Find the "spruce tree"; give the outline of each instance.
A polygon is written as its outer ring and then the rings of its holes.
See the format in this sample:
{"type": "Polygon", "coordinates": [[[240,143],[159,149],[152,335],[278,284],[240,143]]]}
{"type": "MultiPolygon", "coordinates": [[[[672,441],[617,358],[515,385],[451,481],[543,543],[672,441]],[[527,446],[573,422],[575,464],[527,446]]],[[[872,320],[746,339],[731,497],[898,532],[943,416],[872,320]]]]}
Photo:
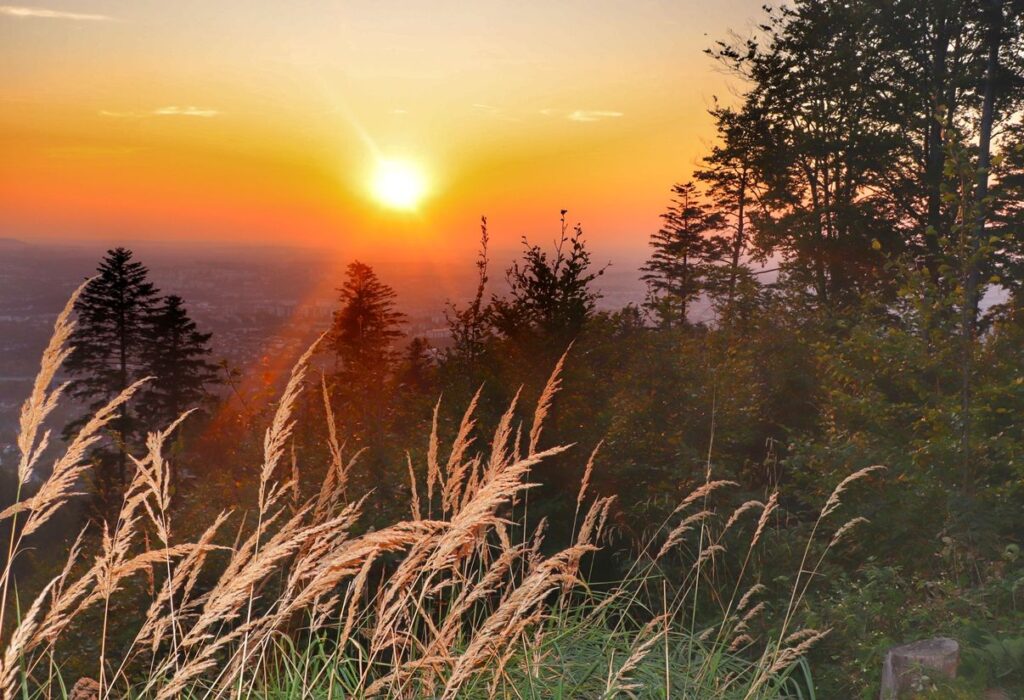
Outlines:
{"type": "MultiPolygon", "coordinates": [[[[87,415],[67,426],[65,433],[72,434],[96,411],[141,377],[149,375],[143,358],[149,332],[149,320],[158,292],[149,281],[147,268],[133,259],[132,251],[120,247],[109,251],[98,267],[97,276],[90,280],[75,305],[79,322],[69,344],[74,348],[66,366],[72,377],[68,391],[87,406],[87,415]]],[[[122,404],[117,417],[111,424],[112,445],[99,448],[94,453],[97,490],[103,512],[123,490],[127,482],[128,450],[139,443],[141,429],[127,405],[122,404]]]]}
{"type": "Polygon", "coordinates": [[[346,279],[342,287],[338,289],[342,306],[334,315],[331,337],[339,365],[339,373],[347,379],[377,378],[387,374],[395,361],[395,342],[403,335],[399,327],[406,316],[395,309],[396,294],[391,287],[381,282],[371,267],[356,260],[348,266],[346,279]]]}
{"type": "Polygon", "coordinates": [[[381,437],[384,431],[385,414],[389,404],[389,392],[398,358],[397,341],[403,334],[400,327],[406,316],[395,309],[395,291],[380,280],[370,266],[356,260],[348,266],[345,282],[339,289],[341,308],[335,312],[330,337],[335,357],[337,386],[335,396],[342,414],[358,437],[373,441],[381,437]]]}
{"type": "Polygon", "coordinates": [[[686,325],[689,306],[704,290],[715,263],[722,257],[722,242],[712,234],[722,228],[724,222],[721,216],[702,201],[693,182],[674,185],[672,201],[666,212],[662,214],[663,225],[651,238],[650,244],[653,250],[647,262],[641,269],[644,273],[642,279],[649,284],[650,294],[645,306],[654,313],[664,327],[686,325]]]}
{"type": "Polygon", "coordinates": [[[432,349],[429,342],[423,337],[414,337],[409,343],[402,359],[399,374],[399,384],[407,392],[418,395],[423,395],[431,384],[432,375],[434,374],[435,364],[431,354],[432,349]]]}
{"type": "Polygon", "coordinates": [[[176,419],[187,410],[198,407],[210,398],[209,386],[218,381],[218,367],[207,360],[211,353],[209,343],[212,333],[203,333],[198,330],[195,321],[189,317],[181,297],[172,295],[162,299],[160,304],[152,312],[148,320],[149,338],[143,349],[143,361],[147,372],[154,377],[143,399],[154,420],[163,425],[176,419]]]}

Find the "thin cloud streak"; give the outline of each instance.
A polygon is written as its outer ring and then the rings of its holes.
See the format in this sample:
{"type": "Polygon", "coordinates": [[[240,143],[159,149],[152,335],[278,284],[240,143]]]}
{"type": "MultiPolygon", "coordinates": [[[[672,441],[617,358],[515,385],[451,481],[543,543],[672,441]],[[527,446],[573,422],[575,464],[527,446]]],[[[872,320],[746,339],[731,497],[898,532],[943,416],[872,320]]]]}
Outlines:
{"type": "Polygon", "coordinates": [[[98,113],[102,116],[114,118],[138,118],[152,116],[177,116],[210,118],[219,116],[221,112],[215,109],[201,108],[194,106],[183,106],[171,105],[152,110],[148,112],[121,112],[106,110],[102,110],[98,113]]]}
{"type": "Polygon", "coordinates": [[[567,119],[577,122],[594,122],[611,118],[619,118],[625,115],[621,112],[617,111],[599,110],[576,110],[567,115],[567,119]]]}
{"type": "Polygon", "coordinates": [[[67,12],[48,9],[19,6],[1,5],[0,10],[0,15],[4,15],[19,18],[59,19],[77,21],[114,21],[113,17],[107,15],[67,12]]]}
{"type": "Polygon", "coordinates": [[[202,117],[206,118],[215,117],[221,113],[217,110],[201,108],[193,106],[178,106],[173,105],[155,109],[152,114],[158,116],[179,116],[202,117]]]}

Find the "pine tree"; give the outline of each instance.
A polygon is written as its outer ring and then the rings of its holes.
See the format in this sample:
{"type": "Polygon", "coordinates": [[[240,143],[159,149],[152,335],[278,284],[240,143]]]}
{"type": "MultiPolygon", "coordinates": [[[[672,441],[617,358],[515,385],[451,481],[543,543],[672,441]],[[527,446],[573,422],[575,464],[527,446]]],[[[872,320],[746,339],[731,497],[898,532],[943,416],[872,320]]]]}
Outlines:
{"type": "MultiPolygon", "coordinates": [[[[148,374],[144,360],[144,351],[149,330],[148,321],[157,297],[157,291],[149,281],[147,268],[133,259],[132,251],[122,248],[110,249],[98,267],[98,275],[88,282],[75,307],[79,322],[69,344],[74,348],[66,366],[72,377],[68,392],[87,406],[87,416],[67,426],[64,433],[71,434],[86,421],[87,417],[112,399],[138,379],[148,374]]],[[[139,442],[141,428],[134,419],[128,406],[122,404],[117,418],[111,423],[113,447],[98,448],[95,453],[97,489],[103,512],[127,484],[127,451],[139,442]]]]}
{"type": "Polygon", "coordinates": [[[641,278],[649,284],[650,294],[645,306],[656,314],[663,327],[686,325],[689,306],[704,290],[715,263],[721,258],[721,240],[711,235],[723,226],[723,218],[701,200],[694,183],[686,182],[674,186],[671,204],[662,217],[664,224],[651,238],[652,254],[641,270],[645,273],[641,278]]]}
{"type": "Polygon", "coordinates": [[[187,410],[198,407],[210,398],[209,386],[218,381],[218,367],[207,359],[211,353],[209,343],[212,333],[199,333],[196,322],[189,317],[181,296],[171,295],[163,299],[158,307],[153,310],[148,320],[149,341],[145,345],[142,358],[148,373],[154,377],[144,398],[145,403],[158,423],[165,424],[176,419],[187,410]]]}
{"type": "Polygon", "coordinates": [[[423,395],[430,385],[435,368],[435,363],[431,353],[432,349],[428,341],[422,337],[415,337],[409,342],[402,360],[399,375],[399,384],[406,391],[416,395],[423,395]]]}
{"type": "Polygon", "coordinates": [[[347,421],[356,437],[377,445],[386,431],[386,419],[390,404],[390,393],[399,356],[397,342],[403,335],[400,326],[406,316],[395,309],[396,294],[392,288],[381,281],[369,265],[356,261],[348,265],[344,285],[339,289],[341,308],[335,312],[330,337],[335,357],[335,370],[336,387],[334,395],[343,419],[347,421]]]}
{"type": "Polygon", "coordinates": [[[339,373],[343,378],[360,382],[382,378],[388,374],[395,361],[395,343],[403,334],[399,327],[406,316],[395,309],[396,294],[391,287],[381,282],[371,267],[356,260],[347,267],[347,277],[342,287],[338,289],[342,306],[334,315],[331,337],[339,365],[339,373]]]}

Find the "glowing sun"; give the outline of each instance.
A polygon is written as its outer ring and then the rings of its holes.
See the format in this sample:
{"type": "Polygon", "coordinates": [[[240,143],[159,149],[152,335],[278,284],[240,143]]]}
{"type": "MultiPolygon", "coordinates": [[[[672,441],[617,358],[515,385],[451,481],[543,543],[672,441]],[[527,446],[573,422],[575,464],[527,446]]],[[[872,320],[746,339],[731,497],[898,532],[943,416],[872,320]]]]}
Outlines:
{"type": "Polygon", "coordinates": [[[373,177],[372,188],[373,195],[378,202],[390,208],[404,210],[414,210],[420,203],[426,193],[426,182],[422,171],[415,165],[409,162],[400,160],[380,160],[373,177]]]}

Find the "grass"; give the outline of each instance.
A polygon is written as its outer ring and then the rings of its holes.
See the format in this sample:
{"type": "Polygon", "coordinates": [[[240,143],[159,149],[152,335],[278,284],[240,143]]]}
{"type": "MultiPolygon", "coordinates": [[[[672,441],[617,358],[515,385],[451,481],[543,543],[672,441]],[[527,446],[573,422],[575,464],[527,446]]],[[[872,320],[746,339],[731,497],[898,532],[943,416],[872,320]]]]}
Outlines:
{"type": "MultiPolygon", "coordinates": [[[[161,449],[184,418],[149,435],[144,454],[133,456],[134,473],[117,517],[97,535],[81,534],[67,552],[66,565],[30,600],[17,590],[11,569],[30,535],[71,499],[89,466],[87,455],[140,384],[134,385],[96,414],[60,456],[37,490],[0,514],[10,525],[7,563],[2,573],[0,688],[4,698],[63,698],[76,683],[95,697],[177,698],[264,697],[371,698],[600,698],[621,697],[737,699],[815,697],[805,654],[828,631],[797,628],[795,615],[820,564],[808,540],[803,565],[793,580],[789,606],[771,627],[764,626],[753,555],[778,503],[778,494],[723,512],[713,504],[717,492],[735,485],[712,478],[709,461],[706,482],[682,501],[639,554],[625,579],[611,586],[588,585],[584,561],[604,543],[615,497],[589,494],[590,460],[579,491],[573,542],[552,554],[544,549],[545,523],[526,529],[531,470],[568,446],[541,448],[544,423],[560,385],[561,360],[541,396],[528,429],[516,422],[516,400],[500,419],[489,447],[474,443],[474,398],[451,445],[441,447],[435,418],[424,466],[409,464],[411,518],[374,531],[359,525],[370,495],[348,499],[348,480],[358,462],[344,460],[325,385],[320,384],[328,419],[325,441],[332,461],[316,498],[298,503],[293,481],[302,471],[286,460],[295,426],[292,409],[309,382],[313,345],[295,366],[265,435],[257,503],[231,536],[226,526],[237,514],[221,513],[195,541],[179,542],[175,535],[168,464],[161,449]],[[59,645],[72,628],[98,616],[96,652],[70,651],[75,667],[95,669],[89,678],[63,678],[70,654],[59,645]],[[742,528],[749,528],[734,581],[715,581],[716,562],[742,528]],[[134,620],[112,612],[140,581],[149,583],[148,607],[134,620]],[[718,601],[711,620],[701,600],[718,601]]],[[[21,413],[19,483],[26,487],[49,440],[44,424],[60,398],[62,387],[53,387],[73,324],[73,297],[59,317],[36,384],[21,413]]],[[[816,533],[822,532],[844,489],[868,468],[841,482],[821,512],[816,533]]],[[[821,550],[823,557],[857,521],[838,527],[821,550]]]]}

